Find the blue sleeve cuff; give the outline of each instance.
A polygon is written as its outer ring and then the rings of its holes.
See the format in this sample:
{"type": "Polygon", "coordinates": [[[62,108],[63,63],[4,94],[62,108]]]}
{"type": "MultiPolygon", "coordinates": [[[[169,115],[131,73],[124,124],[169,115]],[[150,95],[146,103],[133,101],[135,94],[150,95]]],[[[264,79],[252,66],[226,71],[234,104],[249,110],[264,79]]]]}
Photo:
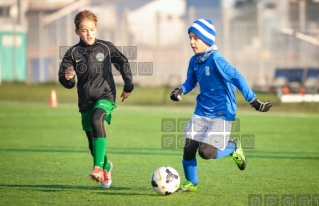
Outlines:
{"type": "Polygon", "coordinates": [[[186,90],[184,86],[182,85],[178,86],[183,90],[183,94],[187,93],[186,92],[186,90]]]}

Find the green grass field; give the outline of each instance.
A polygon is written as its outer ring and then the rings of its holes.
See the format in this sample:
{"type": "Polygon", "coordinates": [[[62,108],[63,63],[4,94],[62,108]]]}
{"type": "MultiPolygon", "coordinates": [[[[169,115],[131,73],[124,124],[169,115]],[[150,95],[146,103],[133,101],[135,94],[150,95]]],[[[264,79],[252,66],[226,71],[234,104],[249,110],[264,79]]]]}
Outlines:
{"type": "Polygon", "coordinates": [[[248,201],[252,194],[261,194],[264,199],[269,194],[279,198],[286,194],[296,197],[296,202],[299,196],[315,198],[319,196],[319,148],[318,144],[319,136],[319,130],[318,126],[319,114],[299,113],[287,113],[274,110],[268,113],[259,113],[250,108],[246,110],[239,110],[237,117],[240,121],[240,134],[251,134],[255,135],[254,149],[246,149],[245,153],[248,160],[246,171],[240,171],[232,160],[228,157],[217,160],[203,160],[198,158],[199,189],[197,193],[177,193],[167,196],[159,196],[153,191],[150,182],[153,171],[160,166],[167,165],[173,167],[180,173],[182,181],[184,180],[181,162],[182,156],[182,148],[166,149],[162,148],[161,136],[168,133],[161,132],[161,119],[166,118],[189,118],[193,111],[193,107],[178,107],[176,103],[173,107],[128,106],[123,103],[118,103],[118,108],[114,111],[112,125],[106,127],[108,141],[107,148],[108,157],[114,162],[113,179],[113,187],[107,190],[103,189],[96,183],[90,181],[88,176],[92,167],[92,160],[87,145],[85,133],[81,130],[80,115],[77,110],[76,104],[61,104],[56,108],[50,108],[48,103],[33,103],[9,102],[1,101],[0,106],[0,132],[1,136],[0,149],[0,205],[219,205],[231,206],[244,205],[262,205],[248,201]]]}
{"type": "MultiPolygon", "coordinates": [[[[76,87],[70,90],[63,87],[57,83],[33,84],[15,83],[9,83],[5,82],[0,85],[0,101],[35,102],[49,103],[50,93],[52,89],[56,90],[59,103],[68,103],[77,104],[77,98],[76,87]]],[[[126,101],[125,105],[135,105],[172,106],[176,106],[176,103],[170,100],[169,95],[173,88],[174,87],[167,87],[163,86],[159,87],[138,87],[137,85],[128,101],[126,101]]],[[[257,93],[258,98],[263,101],[270,100],[274,106],[275,111],[297,112],[319,113],[319,102],[303,103],[294,103],[282,104],[280,103],[276,93],[257,93]]],[[[194,106],[196,98],[199,90],[197,86],[193,91],[183,96],[183,100],[177,104],[180,106],[194,106]]],[[[237,89],[237,102],[240,107],[251,108],[249,104],[244,99],[241,93],[237,89]]],[[[117,101],[119,101],[120,92],[123,88],[123,85],[117,85],[117,101]]]]}

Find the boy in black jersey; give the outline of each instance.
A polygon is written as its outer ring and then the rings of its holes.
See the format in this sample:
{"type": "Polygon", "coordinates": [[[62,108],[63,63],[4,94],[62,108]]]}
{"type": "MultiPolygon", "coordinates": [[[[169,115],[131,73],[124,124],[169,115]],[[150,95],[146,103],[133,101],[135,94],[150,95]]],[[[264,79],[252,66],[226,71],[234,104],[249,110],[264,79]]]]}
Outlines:
{"type": "Polygon", "coordinates": [[[111,64],[118,70],[121,75],[124,82],[124,87],[121,94],[122,102],[130,96],[134,86],[132,82],[132,75],[128,60],[111,42],[100,40],[96,38],[97,26],[97,18],[95,14],[87,10],[79,12],[74,18],[75,29],[75,33],[80,37],[80,41],[69,49],[64,56],[59,71],[59,81],[65,88],[72,89],[75,85],[75,74],[77,78],[78,105],[82,120],[82,128],[86,133],[90,151],[93,157],[93,170],[90,174],[90,178],[97,182],[101,182],[103,188],[108,188],[112,185],[111,173],[113,166],[112,162],[108,161],[106,154],[106,136],[104,126],[104,121],[110,124],[112,116],[112,112],[116,107],[115,101],[116,99],[116,88],[112,73],[111,64]]]}

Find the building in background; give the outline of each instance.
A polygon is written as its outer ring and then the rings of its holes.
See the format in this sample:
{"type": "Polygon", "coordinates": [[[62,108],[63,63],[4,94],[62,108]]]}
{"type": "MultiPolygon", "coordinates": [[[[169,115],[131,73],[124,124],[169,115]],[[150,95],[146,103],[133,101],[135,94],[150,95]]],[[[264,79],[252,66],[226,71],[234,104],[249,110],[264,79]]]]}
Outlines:
{"type": "Polygon", "coordinates": [[[27,22],[25,16],[24,16],[27,10],[27,4],[20,0],[14,0],[10,1],[0,0],[0,65],[0,81],[19,81],[21,82],[26,81],[27,77],[26,73],[27,65],[26,67],[27,55],[27,27],[26,29],[27,22]]]}

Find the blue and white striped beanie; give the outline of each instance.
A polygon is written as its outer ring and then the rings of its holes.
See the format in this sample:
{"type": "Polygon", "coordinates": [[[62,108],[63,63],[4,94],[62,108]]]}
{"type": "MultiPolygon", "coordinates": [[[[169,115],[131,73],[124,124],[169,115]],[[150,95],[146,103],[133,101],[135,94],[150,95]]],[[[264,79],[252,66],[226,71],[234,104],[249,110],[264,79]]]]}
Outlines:
{"type": "Polygon", "coordinates": [[[205,19],[199,19],[195,21],[194,21],[190,28],[188,29],[188,33],[192,32],[193,33],[197,36],[204,42],[208,44],[210,46],[214,45],[216,33],[215,30],[215,28],[211,20],[205,19]]]}

